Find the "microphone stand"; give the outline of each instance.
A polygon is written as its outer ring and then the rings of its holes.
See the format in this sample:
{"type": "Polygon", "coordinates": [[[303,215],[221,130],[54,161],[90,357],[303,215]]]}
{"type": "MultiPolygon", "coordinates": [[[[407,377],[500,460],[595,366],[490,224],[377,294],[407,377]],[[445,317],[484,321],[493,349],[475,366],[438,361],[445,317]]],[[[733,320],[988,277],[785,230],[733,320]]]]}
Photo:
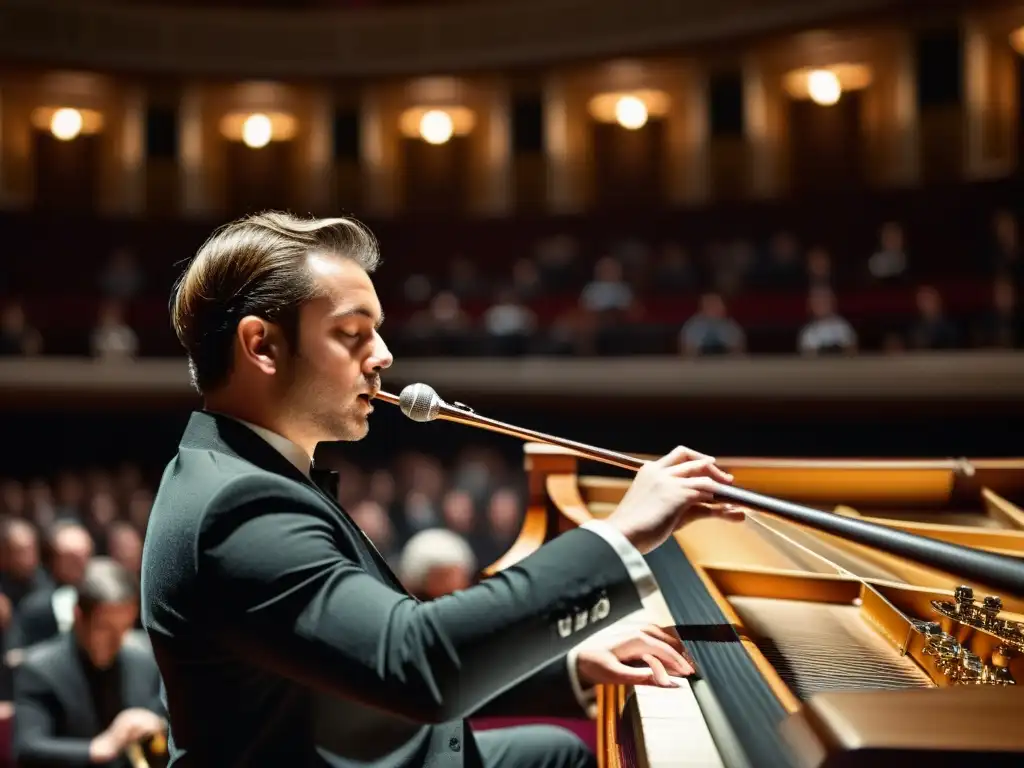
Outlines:
{"type": "MultiPolygon", "coordinates": [[[[1024,560],[1011,556],[987,552],[960,545],[928,538],[774,498],[725,484],[715,483],[715,495],[807,527],[914,561],[920,564],[948,572],[1016,597],[1024,597],[1024,560]]],[[[581,457],[633,471],[640,470],[647,462],[636,457],[519,427],[476,414],[471,408],[460,403],[450,404],[441,400],[435,418],[484,429],[524,440],[562,447],[581,457]]],[[[379,399],[400,407],[400,397],[381,391],[375,396],[379,399]]]]}

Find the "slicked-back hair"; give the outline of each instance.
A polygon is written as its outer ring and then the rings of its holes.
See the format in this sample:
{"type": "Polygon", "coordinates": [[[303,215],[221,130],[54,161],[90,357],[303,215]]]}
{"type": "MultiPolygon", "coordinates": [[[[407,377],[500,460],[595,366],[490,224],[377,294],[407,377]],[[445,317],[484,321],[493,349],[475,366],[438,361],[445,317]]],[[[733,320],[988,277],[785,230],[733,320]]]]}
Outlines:
{"type": "Polygon", "coordinates": [[[82,580],[77,589],[77,605],[87,617],[95,608],[101,605],[132,603],[137,600],[139,592],[136,579],[125,567],[108,557],[94,557],[88,563],[82,580]]]}
{"type": "Polygon", "coordinates": [[[204,243],[174,286],[170,306],[172,327],[187,353],[193,385],[203,395],[223,385],[231,374],[234,338],[239,321],[249,315],[258,316],[280,327],[293,353],[297,345],[299,309],[307,302],[318,297],[318,287],[308,269],[307,257],[318,252],[351,259],[370,274],[377,268],[380,260],[377,240],[366,226],[349,217],[317,219],[270,211],[245,217],[221,227],[204,243]]]}

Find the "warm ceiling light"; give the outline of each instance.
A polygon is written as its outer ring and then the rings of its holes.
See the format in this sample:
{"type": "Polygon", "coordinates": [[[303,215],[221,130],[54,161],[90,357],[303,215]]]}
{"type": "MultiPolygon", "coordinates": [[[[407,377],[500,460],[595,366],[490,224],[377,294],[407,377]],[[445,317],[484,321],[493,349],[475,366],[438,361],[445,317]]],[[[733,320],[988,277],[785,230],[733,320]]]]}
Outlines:
{"type": "Polygon", "coordinates": [[[1024,27],[1020,27],[1013,31],[1010,36],[1010,42],[1015,51],[1020,54],[1024,54],[1024,27]]]}
{"type": "Polygon", "coordinates": [[[242,126],[242,140],[245,145],[251,148],[256,149],[267,146],[273,137],[273,127],[270,119],[266,114],[256,113],[247,117],[242,126]]]}
{"type": "Polygon", "coordinates": [[[426,112],[422,115],[419,125],[419,133],[423,140],[430,144],[439,145],[450,140],[454,132],[454,123],[451,117],[446,111],[434,109],[426,112]]]}
{"type": "Polygon", "coordinates": [[[646,104],[636,96],[628,95],[618,99],[615,106],[615,119],[621,127],[631,130],[636,130],[642,127],[647,123],[649,114],[646,104]]]}
{"type": "Polygon", "coordinates": [[[61,108],[54,111],[50,121],[50,131],[55,138],[62,141],[68,141],[74,139],[81,133],[83,126],[83,116],[77,109],[69,108],[61,108]]]}
{"type": "Polygon", "coordinates": [[[598,93],[589,99],[588,110],[591,116],[599,122],[617,124],[626,129],[635,130],[644,126],[652,118],[662,118],[667,115],[670,105],[670,100],[667,93],[653,89],[640,89],[640,90],[598,93]]]}
{"type": "Polygon", "coordinates": [[[812,101],[822,106],[831,106],[838,102],[842,93],[842,87],[838,75],[828,70],[815,70],[809,73],[807,85],[809,95],[812,101]]]}
{"type": "Polygon", "coordinates": [[[829,64],[825,67],[811,67],[791,70],[783,76],[783,87],[790,97],[797,100],[810,100],[822,106],[834,105],[839,101],[843,93],[859,91],[869,87],[873,78],[871,68],[863,63],[841,62],[829,64]]]}

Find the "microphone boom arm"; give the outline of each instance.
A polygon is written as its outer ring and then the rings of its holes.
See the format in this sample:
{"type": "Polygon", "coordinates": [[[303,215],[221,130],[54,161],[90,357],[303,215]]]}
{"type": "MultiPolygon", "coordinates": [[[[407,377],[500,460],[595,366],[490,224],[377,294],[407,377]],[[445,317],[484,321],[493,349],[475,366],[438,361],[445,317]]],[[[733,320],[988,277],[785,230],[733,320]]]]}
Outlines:
{"type": "MultiPolygon", "coordinates": [[[[716,483],[715,495],[819,531],[874,548],[965,578],[1015,597],[1024,597],[1024,560],[1011,556],[987,552],[948,542],[933,539],[781,500],[733,486],[716,483]]],[[[417,421],[444,420],[484,429],[520,439],[562,447],[582,457],[633,471],[639,470],[647,463],[640,458],[519,427],[479,415],[464,405],[446,403],[428,385],[416,384],[405,388],[401,397],[382,391],[377,393],[376,398],[400,407],[405,414],[417,421]],[[417,396],[431,397],[428,414],[415,413],[417,396]]]]}

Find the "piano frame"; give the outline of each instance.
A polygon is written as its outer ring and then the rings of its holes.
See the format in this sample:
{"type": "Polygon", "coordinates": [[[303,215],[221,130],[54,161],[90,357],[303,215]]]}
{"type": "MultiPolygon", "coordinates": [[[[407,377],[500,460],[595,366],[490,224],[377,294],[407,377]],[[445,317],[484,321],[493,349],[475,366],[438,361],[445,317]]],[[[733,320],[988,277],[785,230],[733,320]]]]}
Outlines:
{"type": "MultiPolygon", "coordinates": [[[[769,765],[783,768],[841,764],[852,748],[907,750],[916,742],[931,744],[910,726],[897,735],[864,715],[893,707],[892,718],[906,714],[908,696],[921,716],[922,728],[962,711],[965,694],[995,713],[964,737],[951,727],[938,739],[951,749],[1001,749],[1018,757],[1024,754],[1024,738],[1005,739],[1008,715],[1024,714],[1024,698],[1016,687],[954,687],[944,691],[888,691],[879,696],[870,691],[819,694],[803,702],[792,692],[743,626],[727,597],[744,594],[851,604],[869,603],[876,591],[895,601],[926,610],[930,600],[953,600],[953,589],[963,582],[988,595],[984,586],[814,531],[807,533],[837,553],[880,567],[891,578],[859,578],[809,571],[798,564],[764,561],[772,546],[748,532],[743,542],[733,527],[727,539],[720,531],[698,529],[732,525],[718,521],[695,522],[646,558],[661,587],[661,595],[647,609],[652,617],[676,626],[700,673],[688,683],[719,757],[706,765],[742,768],[769,765]]],[[[825,508],[919,535],[1024,558],[1024,512],[1006,497],[1024,495],[1024,460],[821,460],[726,458],[718,463],[735,475],[738,487],[792,501],[825,508]],[[967,507],[972,524],[965,524],[960,512],[967,507]],[[915,519],[901,519],[900,511],[908,511],[915,519]]],[[[530,499],[520,535],[507,553],[487,570],[492,573],[510,566],[554,536],[612,510],[628,486],[629,478],[580,476],[580,458],[563,448],[531,443],[524,447],[530,499]]],[[[624,722],[638,741],[645,741],[643,699],[652,700],[647,691],[601,686],[598,691],[598,757],[602,768],[620,768],[624,722]]],[[[1004,596],[1004,610],[1024,615],[1024,595],[1004,596]]],[[[882,622],[903,621],[883,604],[870,606],[882,622]]],[[[1024,679],[1024,662],[1014,661],[1013,673],[1024,679]]],[[[928,663],[919,650],[906,649],[919,663],[928,663]]]]}

